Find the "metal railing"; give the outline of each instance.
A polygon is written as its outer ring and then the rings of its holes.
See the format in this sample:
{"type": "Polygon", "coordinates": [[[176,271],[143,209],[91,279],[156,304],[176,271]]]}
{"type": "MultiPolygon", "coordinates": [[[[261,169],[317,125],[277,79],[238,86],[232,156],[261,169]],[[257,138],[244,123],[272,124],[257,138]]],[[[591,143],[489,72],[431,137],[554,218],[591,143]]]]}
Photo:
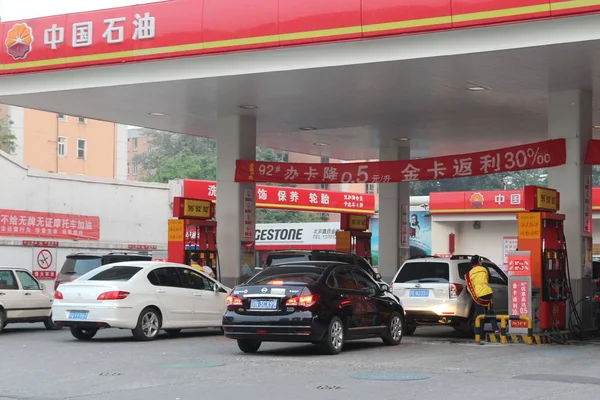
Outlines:
{"type": "Polygon", "coordinates": [[[488,320],[495,319],[500,321],[501,325],[501,329],[500,336],[502,345],[507,343],[507,325],[508,321],[522,320],[527,322],[527,335],[524,337],[524,341],[528,344],[533,344],[533,323],[531,318],[527,316],[505,315],[478,315],[475,321],[475,343],[481,343],[481,337],[484,333],[481,324],[481,320],[488,320]]]}

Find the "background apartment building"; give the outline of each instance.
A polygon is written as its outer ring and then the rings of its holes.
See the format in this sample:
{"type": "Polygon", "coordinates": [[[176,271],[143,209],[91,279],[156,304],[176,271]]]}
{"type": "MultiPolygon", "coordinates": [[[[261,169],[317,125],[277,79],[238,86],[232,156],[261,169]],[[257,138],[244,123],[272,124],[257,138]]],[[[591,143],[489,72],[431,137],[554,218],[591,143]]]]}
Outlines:
{"type": "Polygon", "coordinates": [[[72,175],[82,175],[99,178],[118,179],[127,179],[127,127],[122,125],[103,121],[91,120],[84,117],[52,113],[12,106],[2,105],[0,109],[7,118],[12,121],[11,128],[13,134],[16,138],[16,150],[12,158],[41,171],[72,175]]]}

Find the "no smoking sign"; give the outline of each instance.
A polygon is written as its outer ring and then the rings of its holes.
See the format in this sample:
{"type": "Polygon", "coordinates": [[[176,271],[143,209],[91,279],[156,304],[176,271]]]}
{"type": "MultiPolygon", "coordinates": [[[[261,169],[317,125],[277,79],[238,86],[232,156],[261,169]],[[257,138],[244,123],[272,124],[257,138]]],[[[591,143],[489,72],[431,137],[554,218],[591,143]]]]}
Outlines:
{"type": "Polygon", "coordinates": [[[42,280],[52,280],[56,278],[56,249],[52,248],[33,248],[33,268],[32,272],[35,277],[42,280]]]}

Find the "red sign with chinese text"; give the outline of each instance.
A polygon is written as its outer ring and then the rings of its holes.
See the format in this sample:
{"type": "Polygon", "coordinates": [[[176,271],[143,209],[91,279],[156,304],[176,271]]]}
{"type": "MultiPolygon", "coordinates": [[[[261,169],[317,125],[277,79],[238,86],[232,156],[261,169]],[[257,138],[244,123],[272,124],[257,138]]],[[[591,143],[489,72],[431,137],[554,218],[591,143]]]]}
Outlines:
{"type": "MultiPolygon", "coordinates": [[[[525,279],[521,280],[511,280],[511,296],[510,313],[511,315],[526,316],[530,316],[530,304],[529,300],[530,296],[530,281],[525,279]]],[[[511,321],[511,328],[527,328],[527,322],[519,320],[520,321],[511,321]]]]}
{"type": "Polygon", "coordinates": [[[600,140],[594,139],[588,141],[585,158],[585,164],[590,165],[600,165],[600,140]]]}
{"type": "Polygon", "coordinates": [[[508,190],[506,191],[483,191],[461,192],[434,192],[430,193],[429,203],[429,211],[433,214],[479,213],[492,213],[515,212],[524,210],[523,197],[523,190],[508,190]]]}
{"type": "Polygon", "coordinates": [[[21,242],[23,246],[32,247],[37,247],[54,248],[59,247],[59,242],[53,241],[37,241],[25,240],[21,242]]]}
{"type": "Polygon", "coordinates": [[[139,244],[129,244],[128,247],[129,250],[137,250],[146,251],[153,250],[157,250],[157,245],[139,244]]]}
{"type": "Polygon", "coordinates": [[[427,0],[419,2],[381,0],[352,0],[321,2],[316,0],[294,1],[272,0],[172,0],[154,3],[39,18],[26,21],[5,22],[0,25],[3,43],[0,61],[0,74],[4,74],[140,61],[289,46],[304,44],[328,43],[347,40],[356,40],[402,34],[415,34],[497,24],[520,22],[599,12],[600,0],[578,1],[554,0],[493,0],[482,2],[467,0],[427,0]]]}
{"type": "Polygon", "coordinates": [[[521,254],[508,254],[508,272],[507,270],[509,276],[531,276],[531,254],[521,254]]]}
{"type": "MultiPolygon", "coordinates": [[[[364,214],[371,215],[375,213],[375,196],[371,194],[365,194],[308,189],[292,187],[266,186],[256,186],[256,207],[278,209],[345,213],[364,214]]],[[[184,180],[183,196],[187,198],[216,200],[217,190],[216,181],[184,180]]]]}
{"type": "Polygon", "coordinates": [[[566,161],[566,139],[556,139],[524,145],[460,155],[409,160],[366,162],[341,164],[325,163],[298,163],[264,162],[241,160],[236,161],[235,182],[262,182],[307,184],[330,183],[368,183],[405,182],[448,179],[452,178],[474,176],[504,172],[543,168],[563,165],[566,161]]]}
{"type": "Polygon", "coordinates": [[[50,238],[57,238],[77,240],[92,240],[96,241],[100,239],[100,221],[99,217],[67,214],[36,212],[17,210],[10,210],[0,209],[0,236],[27,237],[50,238]]]}

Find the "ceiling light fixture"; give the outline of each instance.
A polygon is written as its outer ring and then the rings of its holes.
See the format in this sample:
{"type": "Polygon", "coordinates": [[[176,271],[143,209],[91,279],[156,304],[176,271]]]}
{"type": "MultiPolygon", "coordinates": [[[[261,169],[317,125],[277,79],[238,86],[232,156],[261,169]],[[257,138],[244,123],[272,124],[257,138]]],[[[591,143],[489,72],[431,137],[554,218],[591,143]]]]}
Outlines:
{"type": "Polygon", "coordinates": [[[148,115],[153,116],[164,116],[167,114],[160,112],[151,112],[149,113],[148,114],[148,115]]]}
{"type": "Polygon", "coordinates": [[[241,107],[239,108],[246,109],[256,109],[259,107],[255,105],[242,105],[238,107],[241,107]]]}
{"type": "Polygon", "coordinates": [[[305,131],[309,131],[316,130],[316,128],[314,127],[301,127],[300,129],[305,131]]]}
{"type": "Polygon", "coordinates": [[[471,86],[466,88],[468,89],[466,90],[473,91],[484,91],[488,89],[483,87],[477,86],[471,86]]]}
{"type": "Polygon", "coordinates": [[[326,143],[318,142],[313,142],[313,145],[318,146],[327,146],[330,144],[326,143]]]}
{"type": "Polygon", "coordinates": [[[406,137],[399,137],[394,140],[401,141],[409,141],[410,139],[406,137]]]}

